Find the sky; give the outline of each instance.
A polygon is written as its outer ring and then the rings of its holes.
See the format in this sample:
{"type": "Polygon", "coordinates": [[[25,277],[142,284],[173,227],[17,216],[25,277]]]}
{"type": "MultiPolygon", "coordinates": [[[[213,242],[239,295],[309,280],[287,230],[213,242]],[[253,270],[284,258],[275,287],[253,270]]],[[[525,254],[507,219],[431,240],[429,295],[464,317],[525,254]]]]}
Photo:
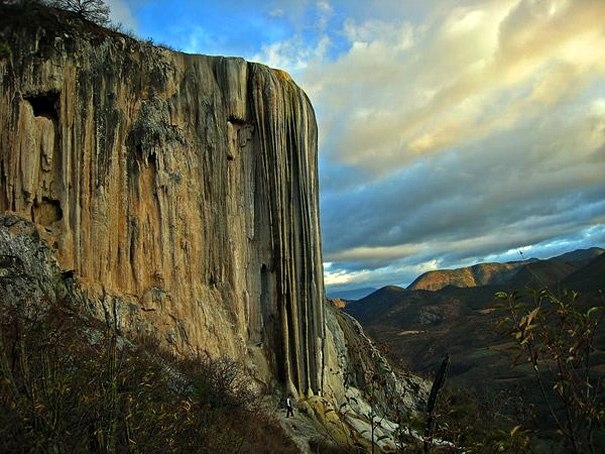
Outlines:
{"type": "Polygon", "coordinates": [[[605,245],[605,0],[231,0],[222,2],[201,0],[108,0],[112,19],[140,37],[187,53],[238,56],[287,71],[307,93],[315,109],[319,130],[320,208],[325,279],[329,295],[342,290],[390,285],[407,286],[425,270],[465,267],[474,263],[551,257],[572,250],[605,245]]]}

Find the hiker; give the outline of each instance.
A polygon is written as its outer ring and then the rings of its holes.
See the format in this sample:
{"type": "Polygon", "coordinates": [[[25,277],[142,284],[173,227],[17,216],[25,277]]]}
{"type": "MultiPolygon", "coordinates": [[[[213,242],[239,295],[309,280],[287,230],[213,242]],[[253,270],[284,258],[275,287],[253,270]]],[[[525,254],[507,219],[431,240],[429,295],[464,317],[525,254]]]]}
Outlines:
{"type": "Polygon", "coordinates": [[[286,400],[286,418],[293,416],[292,396],[292,394],[289,394],[286,400]]]}

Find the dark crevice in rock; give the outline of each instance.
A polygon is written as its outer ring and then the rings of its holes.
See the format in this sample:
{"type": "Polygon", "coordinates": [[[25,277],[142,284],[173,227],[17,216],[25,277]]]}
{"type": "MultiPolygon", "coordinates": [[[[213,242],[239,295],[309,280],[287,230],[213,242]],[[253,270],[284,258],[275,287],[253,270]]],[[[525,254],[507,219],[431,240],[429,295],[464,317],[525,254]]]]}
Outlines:
{"type": "Polygon", "coordinates": [[[227,121],[234,125],[241,126],[248,126],[252,125],[252,123],[242,118],[240,118],[234,115],[230,115],[227,117],[227,121]]]}
{"type": "Polygon", "coordinates": [[[32,206],[31,211],[32,220],[35,222],[44,226],[49,226],[63,218],[63,211],[59,201],[45,197],[44,196],[40,202],[36,201],[32,206]]]}
{"type": "Polygon", "coordinates": [[[49,91],[49,92],[27,95],[23,97],[32,107],[34,116],[39,117],[45,117],[57,122],[59,121],[59,114],[58,110],[60,93],[57,91],[49,91]]]}

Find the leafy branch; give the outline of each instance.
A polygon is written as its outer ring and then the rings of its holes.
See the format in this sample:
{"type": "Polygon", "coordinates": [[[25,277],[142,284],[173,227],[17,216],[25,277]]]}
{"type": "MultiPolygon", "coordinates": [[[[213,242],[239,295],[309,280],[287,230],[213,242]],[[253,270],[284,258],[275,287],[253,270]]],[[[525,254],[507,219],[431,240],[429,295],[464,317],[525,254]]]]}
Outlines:
{"type": "Polygon", "coordinates": [[[605,408],[602,392],[603,376],[595,370],[593,357],[596,350],[595,335],[604,315],[604,305],[582,305],[578,292],[564,291],[561,297],[546,288],[526,294],[499,292],[495,296],[504,302],[505,315],[500,321],[500,326],[514,339],[516,354],[513,361],[513,366],[524,362],[529,364],[547,409],[564,441],[573,453],[596,453],[595,435],[602,430],[605,419],[605,408]]]}

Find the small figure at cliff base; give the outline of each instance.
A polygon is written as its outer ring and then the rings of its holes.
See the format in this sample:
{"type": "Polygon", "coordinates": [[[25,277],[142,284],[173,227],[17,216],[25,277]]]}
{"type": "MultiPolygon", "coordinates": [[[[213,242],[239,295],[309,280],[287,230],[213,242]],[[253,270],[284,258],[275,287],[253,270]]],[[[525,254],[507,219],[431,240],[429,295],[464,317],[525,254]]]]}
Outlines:
{"type": "Polygon", "coordinates": [[[290,393],[286,399],[286,418],[289,418],[291,415],[292,417],[294,416],[293,412],[292,399],[292,393],[291,395],[290,393]]]}

